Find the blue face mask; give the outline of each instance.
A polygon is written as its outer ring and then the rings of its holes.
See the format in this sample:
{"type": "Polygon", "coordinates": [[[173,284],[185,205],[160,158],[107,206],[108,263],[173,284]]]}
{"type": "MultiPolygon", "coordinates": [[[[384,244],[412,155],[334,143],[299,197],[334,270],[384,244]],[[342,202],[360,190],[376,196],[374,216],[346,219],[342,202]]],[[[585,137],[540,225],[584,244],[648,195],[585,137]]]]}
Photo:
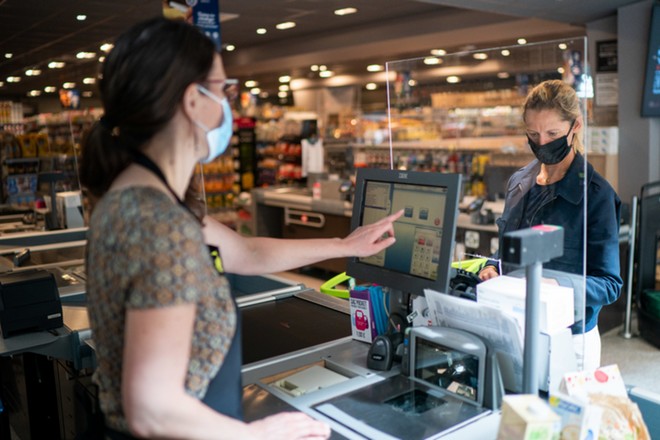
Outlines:
{"type": "Polygon", "coordinates": [[[206,159],[202,160],[202,163],[210,163],[225,151],[228,146],[233,133],[233,120],[232,111],[227,98],[220,98],[201,85],[197,85],[199,91],[217,103],[221,105],[223,112],[223,118],[221,124],[216,128],[210,129],[200,122],[194,121],[195,124],[205,131],[208,145],[209,153],[206,159]]]}

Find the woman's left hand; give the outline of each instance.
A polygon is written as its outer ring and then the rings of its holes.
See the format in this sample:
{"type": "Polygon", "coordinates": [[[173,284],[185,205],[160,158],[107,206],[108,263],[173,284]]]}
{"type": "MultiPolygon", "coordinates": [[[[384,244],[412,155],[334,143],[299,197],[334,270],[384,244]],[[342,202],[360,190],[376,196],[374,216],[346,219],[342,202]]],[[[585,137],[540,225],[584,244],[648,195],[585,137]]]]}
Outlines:
{"type": "Polygon", "coordinates": [[[347,255],[359,257],[364,257],[373,255],[392,245],[395,241],[393,226],[393,222],[397,220],[405,211],[401,210],[397,212],[371,224],[359,227],[349,235],[342,240],[347,249],[347,255]]]}

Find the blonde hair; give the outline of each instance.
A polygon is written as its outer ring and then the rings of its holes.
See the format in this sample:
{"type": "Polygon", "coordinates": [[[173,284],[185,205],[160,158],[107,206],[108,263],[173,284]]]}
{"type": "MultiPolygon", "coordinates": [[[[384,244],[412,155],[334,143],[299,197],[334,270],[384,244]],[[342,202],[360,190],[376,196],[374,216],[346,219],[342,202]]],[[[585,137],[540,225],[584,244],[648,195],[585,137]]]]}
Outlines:
{"type": "MultiPolygon", "coordinates": [[[[539,84],[532,89],[527,96],[523,104],[523,120],[525,120],[528,111],[554,110],[560,115],[561,119],[573,123],[581,116],[580,103],[576,93],[572,87],[560,80],[548,80],[539,84]]],[[[575,132],[575,134],[572,145],[578,152],[584,152],[580,130],[575,132]]]]}

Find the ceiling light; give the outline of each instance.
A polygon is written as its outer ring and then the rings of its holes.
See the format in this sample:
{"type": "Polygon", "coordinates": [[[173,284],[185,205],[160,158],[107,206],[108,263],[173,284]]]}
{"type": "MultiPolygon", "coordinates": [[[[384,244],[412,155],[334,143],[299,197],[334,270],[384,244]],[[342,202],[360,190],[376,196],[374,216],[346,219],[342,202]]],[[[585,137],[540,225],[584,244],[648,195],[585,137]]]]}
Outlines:
{"type": "Polygon", "coordinates": [[[96,53],[92,52],[87,52],[83,51],[76,54],[76,58],[81,59],[90,59],[96,57],[96,53]]]}
{"type": "Polygon", "coordinates": [[[412,87],[416,86],[417,85],[417,81],[413,79],[411,79],[408,81],[408,85],[412,87]]]}
{"type": "Polygon", "coordinates": [[[474,53],[473,56],[474,59],[479,60],[485,60],[488,58],[488,54],[484,53],[474,53]]]}
{"type": "Polygon", "coordinates": [[[564,74],[565,71],[563,67],[558,67],[557,70],[558,73],[563,74],[564,74]]]}
{"type": "Polygon", "coordinates": [[[296,23],[294,22],[288,21],[290,22],[285,22],[277,24],[276,27],[279,30],[283,30],[290,29],[296,26],[296,23]]]}
{"type": "Polygon", "coordinates": [[[5,58],[10,59],[13,57],[13,53],[5,53],[5,58]]]}
{"type": "Polygon", "coordinates": [[[317,65],[311,65],[310,68],[310,70],[315,72],[319,70],[319,66],[317,65]]]}
{"type": "Polygon", "coordinates": [[[6,79],[8,83],[17,83],[21,81],[21,77],[17,76],[10,76],[6,79]]]}
{"type": "Polygon", "coordinates": [[[4,82],[2,81],[0,81],[0,87],[3,87],[4,86],[4,82]]]}
{"type": "Polygon", "coordinates": [[[279,86],[279,90],[282,91],[289,91],[290,89],[289,85],[283,84],[279,86]]]}
{"type": "Polygon", "coordinates": [[[85,21],[87,18],[87,16],[83,14],[80,14],[76,16],[76,19],[79,21],[85,21]]]}
{"type": "Polygon", "coordinates": [[[42,90],[32,90],[28,92],[28,96],[33,97],[40,96],[42,92],[40,91],[42,90]]]}
{"type": "Polygon", "coordinates": [[[497,75],[498,78],[501,79],[506,79],[510,77],[510,74],[507,72],[499,72],[497,75]]]}
{"type": "Polygon", "coordinates": [[[320,71],[324,71],[327,70],[327,66],[325,65],[320,65],[319,68],[320,71]]]}
{"type": "Polygon", "coordinates": [[[373,83],[367,83],[365,86],[366,89],[372,91],[377,89],[377,84],[372,82],[373,83]]]}
{"type": "Polygon", "coordinates": [[[507,49],[503,49],[501,52],[501,55],[506,57],[507,56],[508,56],[512,53],[507,49]]]}
{"type": "Polygon", "coordinates": [[[248,80],[244,82],[246,88],[252,88],[257,86],[258,84],[258,82],[253,80],[248,80]]]}
{"type": "Polygon", "coordinates": [[[28,76],[37,76],[41,74],[42,73],[41,70],[37,69],[29,69],[25,71],[25,75],[28,76]]]}
{"type": "Polygon", "coordinates": [[[96,79],[92,77],[87,77],[82,80],[82,82],[85,84],[94,84],[96,83],[96,79]]]}
{"type": "Polygon", "coordinates": [[[517,41],[517,42],[519,45],[523,45],[527,44],[527,40],[524,38],[519,38],[517,41]]]}
{"type": "Polygon", "coordinates": [[[291,81],[291,76],[287,75],[284,75],[279,77],[279,82],[282,83],[287,83],[291,81]]]}
{"type": "Polygon", "coordinates": [[[105,61],[105,56],[100,56],[98,59],[98,61],[102,63],[103,62],[105,61]]]}
{"type": "Polygon", "coordinates": [[[229,52],[234,51],[236,49],[235,45],[231,44],[227,44],[225,47],[225,50],[229,52]]]}
{"type": "Polygon", "coordinates": [[[106,53],[110,52],[114,46],[112,43],[105,43],[100,46],[100,50],[106,53]]]}
{"type": "Polygon", "coordinates": [[[65,62],[53,61],[51,61],[48,65],[49,68],[54,69],[59,69],[64,67],[65,66],[65,62]]]}
{"type": "Polygon", "coordinates": [[[442,49],[434,49],[430,51],[431,54],[435,56],[441,56],[446,55],[446,50],[442,49]]]}
{"type": "Polygon", "coordinates": [[[262,35],[267,33],[267,29],[263,28],[258,28],[256,31],[257,34],[262,35]]]}
{"type": "Polygon", "coordinates": [[[422,61],[427,65],[434,65],[441,64],[442,62],[442,60],[436,57],[427,57],[422,61]]]}
{"type": "Polygon", "coordinates": [[[379,72],[383,70],[385,68],[381,65],[377,64],[372,64],[367,66],[367,71],[372,72],[379,72]]]}
{"type": "Polygon", "coordinates": [[[73,82],[65,82],[62,87],[65,89],[72,89],[77,85],[73,82]]]}
{"type": "Polygon", "coordinates": [[[332,76],[333,76],[333,72],[329,70],[324,70],[319,73],[319,76],[323,78],[328,78],[332,76]]]}
{"type": "Polygon", "coordinates": [[[256,87],[252,88],[251,87],[250,92],[251,94],[256,95],[260,94],[261,90],[260,88],[256,87]]]}
{"type": "Polygon", "coordinates": [[[82,96],[88,98],[92,97],[93,93],[90,91],[83,91],[82,96]]]}
{"type": "Polygon", "coordinates": [[[46,86],[44,89],[45,92],[48,93],[54,93],[56,91],[56,87],[52,86],[46,86]]]}
{"type": "Polygon", "coordinates": [[[289,95],[287,94],[289,93],[281,91],[279,92],[278,93],[278,97],[281,98],[285,98],[289,95]]]}
{"type": "Polygon", "coordinates": [[[566,50],[568,46],[567,45],[566,43],[560,43],[558,46],[560,50],[566,50]]]}
{"type": "Polygon", "coordinates": [[[461,80],[461,78],[457,76],[448,76],[446,79],[447,82],[453,84],[459,83],[461,80]]]}
{"type": "Polygon", "coordinates": [[[334,14],[340,16],[348,15],[356,13],[358,11],[356,8],[352,7],[348,7],[344,8],[338,9],[334,11],[334,14]]]}

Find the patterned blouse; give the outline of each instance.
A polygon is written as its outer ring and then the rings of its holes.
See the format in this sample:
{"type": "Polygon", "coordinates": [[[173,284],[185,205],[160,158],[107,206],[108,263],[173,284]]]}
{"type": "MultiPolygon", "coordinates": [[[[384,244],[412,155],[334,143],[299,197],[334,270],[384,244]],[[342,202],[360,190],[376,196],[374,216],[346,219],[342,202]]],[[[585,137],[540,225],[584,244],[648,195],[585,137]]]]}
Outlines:
{"type": "Polygon", "coordinates": [[[139,187],[108,192],[98,203],[90,221],[86,265],[88,306],[98,362],[93,381],[99,386],[100,403],[109,428],[129,432],[121,405],[121,381],[125,315],[127,309],[144,309],[165,307],[188,303],[197,304],[190,356],[185,384],[187,393],[201,400],[205,396],[209,382],[218,372],[229,349],[236,326],[236,314],[227,280],[218,274],[214,268],[198,222],[193,216],[163,193],[151,187],[139,187]]]}

